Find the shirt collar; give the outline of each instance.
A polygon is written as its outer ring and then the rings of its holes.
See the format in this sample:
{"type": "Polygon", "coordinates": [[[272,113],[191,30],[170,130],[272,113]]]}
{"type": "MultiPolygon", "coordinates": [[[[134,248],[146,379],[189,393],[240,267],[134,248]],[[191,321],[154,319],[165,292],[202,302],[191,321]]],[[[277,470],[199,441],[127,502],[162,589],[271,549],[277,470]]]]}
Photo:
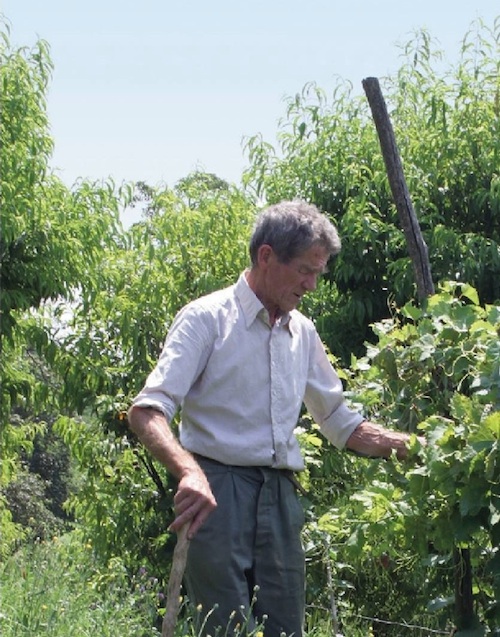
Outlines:
{"type": "MultiPolygon", "coordinates": [[[[267,311],[261,302],[250,287],[247,281],[245,271],[240,276],[235,286],[235,293],[241,305],[245,319],[247,329],[251,326],[258,316],[261,316],[264,321],[269,324],[269,319],[267,311]]],[[[280,325],[287,328],[291,334],[292,330],[290,324],[291,320],[291,313],[285,313],[280,320],[280,325]]]]}

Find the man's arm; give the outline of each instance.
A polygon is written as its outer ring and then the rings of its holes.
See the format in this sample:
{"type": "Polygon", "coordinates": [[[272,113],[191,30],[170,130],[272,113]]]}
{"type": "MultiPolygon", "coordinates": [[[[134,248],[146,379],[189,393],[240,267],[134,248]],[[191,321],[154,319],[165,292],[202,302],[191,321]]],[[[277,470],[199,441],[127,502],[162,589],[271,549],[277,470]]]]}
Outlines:
{"type": "Polygon", "coordinates": [[[189,523],[188,537],[191,539],[210,513],[217,505],[204,472],[191,454],[182,447],[173,433],[165,416],[155,409],[132,406],[128,413],[128,420],[130,427],[153,456],[163,464],[178,480],[178,488],[174,498],[176,516],[169,528],[177,533],[184,524],[189,523]]]}
{"type": "Polygon", "coordinates": [[[407,457],[408,452],[409,434],[393,431],[371,422],[367,421],[362,421],[347,440],[346,447],[351,450],[363,456],[380,457],[389,457],[395,451],[398,458],[403,459],[407,457]]]}

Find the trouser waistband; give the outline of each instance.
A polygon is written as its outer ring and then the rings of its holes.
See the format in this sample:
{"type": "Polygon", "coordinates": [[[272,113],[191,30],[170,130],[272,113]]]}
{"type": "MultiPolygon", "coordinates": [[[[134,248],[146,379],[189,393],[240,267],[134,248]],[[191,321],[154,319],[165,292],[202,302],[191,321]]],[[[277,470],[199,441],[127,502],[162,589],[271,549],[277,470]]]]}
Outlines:
{"type": "Polygon", "coordinates": [[[230,470],[245,472],[246,471],[258,473],[260,475],[265,471],[280,474],[287,478],[302,495],[307,496],[307,492],[297,478],[293,470],[286,468],[275,468],[267,466],[256,466],[234,465],[230,465],[202,455],[197,453],[192,453],[193,457],[200,462],[201,467],[205,463],[230,470]]]}

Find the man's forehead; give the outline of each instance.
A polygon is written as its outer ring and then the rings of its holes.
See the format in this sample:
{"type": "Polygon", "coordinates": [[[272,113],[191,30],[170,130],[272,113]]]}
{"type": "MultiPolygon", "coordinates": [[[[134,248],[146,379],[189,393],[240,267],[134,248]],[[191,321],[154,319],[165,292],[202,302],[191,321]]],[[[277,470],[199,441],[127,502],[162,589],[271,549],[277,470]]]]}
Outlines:
{"type": "Polygon", "coordinates": [[[327,264],[331,255],[324,249],[317,251],[311,251],[309,250],[296,257],[293,261],[299,266],[303,268],[307,268],[311,273],[318,273],[320,274],[328,272],[327,264]]]}

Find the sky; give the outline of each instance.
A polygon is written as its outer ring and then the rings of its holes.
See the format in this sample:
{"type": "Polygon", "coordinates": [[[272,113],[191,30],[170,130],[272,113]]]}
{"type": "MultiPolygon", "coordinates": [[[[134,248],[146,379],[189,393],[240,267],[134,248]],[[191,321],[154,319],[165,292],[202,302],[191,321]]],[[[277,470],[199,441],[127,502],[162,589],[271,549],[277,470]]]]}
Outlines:
{"type": "Polygon", "coordinates": [[[371,76],[382,78],[396,73],[402,63],[402,47],[418,29],[426,29],[450,63],[457,61],[463,37],[475,20],[481,19],[491,28],[500,11],[498,0],[310,0],[140,0],[3,0],[0,11],[10,24],[10,42],[15,46],[32,46],[39,38],[49,42],[54,71],[48,94],[48,112],[55,149],[51,165],[69,187],[80,177],[99,181],[112,177],[118,185],[124,181],[145,181],[152,186],[171,186],[194,170],[208,171],[237,185],[248,162],[244,149],[244,139],[259,134],[274,145],[280,119],[286,115],[286,100],[302,90],[305,84],[313,81],[329,95],[340,80],[353,83],[353,93],[362,93],[362,79],[371,76]]]}

